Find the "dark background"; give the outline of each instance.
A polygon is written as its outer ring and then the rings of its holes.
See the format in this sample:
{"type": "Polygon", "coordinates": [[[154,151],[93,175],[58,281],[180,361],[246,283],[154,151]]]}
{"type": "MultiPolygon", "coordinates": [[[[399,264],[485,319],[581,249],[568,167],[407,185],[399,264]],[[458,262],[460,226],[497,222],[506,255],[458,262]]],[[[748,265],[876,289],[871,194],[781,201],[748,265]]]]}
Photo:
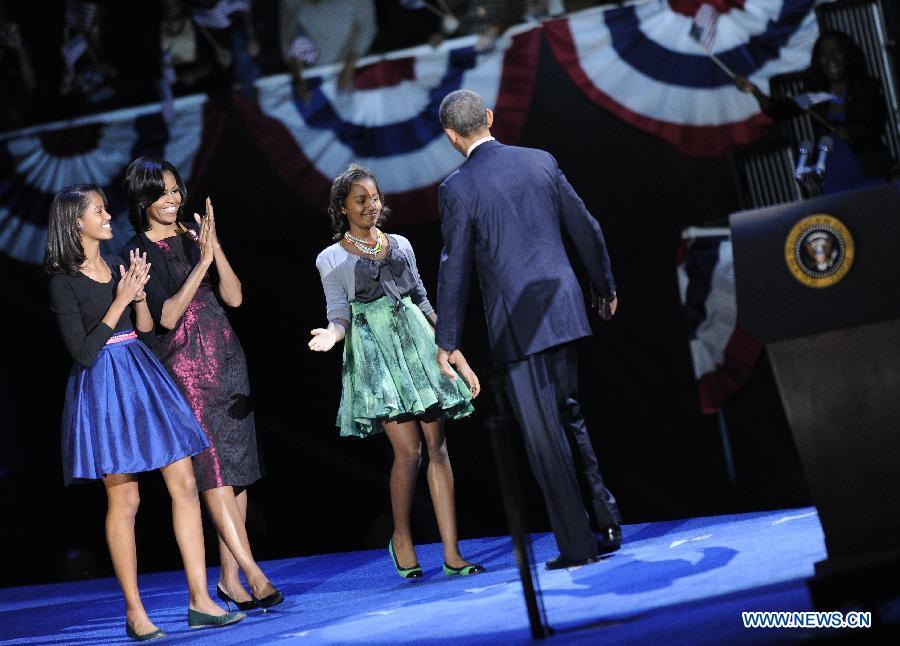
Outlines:
{"type": "MultiPolygon", "coordinates": [[[[611,323],[594,322],[595,335],[580,344],[581,400],[604,475],[628,523],[806,504],[808,496],[765,357],[747,388],[731,400],[724,414],[735,459],[737,482],[728,479],[717,416],[700,413],[674,267],[682,227],[723,221],[736,206],[729,166],[723,161],[684,158],[663,142],[626,126],[581,95],[551,56],[541,55],[534,103],[520,144],[550,150],[605,231],[618,287],[620,310],[611,323]]],[[[391,532],[388,482],[391,448],[383,435],[367,440],[339,439],[334,423],[340,392],[340,350],[315,355],[306,348],[309,330],[324,324],[324,299],[313,259],[331,239],[323,204],[305,204],[282,184],[234,110],[230,109],[207,170],[191,190],[189,210],[199,209],[206,194],[214,198],[220,235],[244,287],[244,304],[230,316],[247,354],[256,409],[257,429],[268,476],[251,488],[248,527],[258,560],[345,550],[385,547],[391,532]]],[[[105,495],[99,483],[63,488],[59,455],[59,422],[65,381],[71,365],[47,306],[46,279],[41,270],[0,256],[0,514],[4,518],[2,586],[112,574],[103,533],[105,495]]],[[[484,417],[490,407],[491,392],[483,394],[475,417],[448,425],[461,538],[507,534],[484,417]]],[[[142,506],[138,518],[139,566],[142,572],[180,567],[171,527],[168,497],[157,472],[141,476],[142,506]]],[[[395,230],[411,239],[428,292],[433,295],[441,243],[438,222],[395,230]]],[[[463,348],[476,370],[489,364],[479,293],[472,291],[463,348]]],[[[518,442],[518,457],[531,531],[549,530],[542,502],[518,442]]],[[[414,521],[417,542],[437,541],[438,537],[423,476],[417,494],[414,521]]],[[[208,533],[209,563],[217,563],[213,534],[208,533]]]]}

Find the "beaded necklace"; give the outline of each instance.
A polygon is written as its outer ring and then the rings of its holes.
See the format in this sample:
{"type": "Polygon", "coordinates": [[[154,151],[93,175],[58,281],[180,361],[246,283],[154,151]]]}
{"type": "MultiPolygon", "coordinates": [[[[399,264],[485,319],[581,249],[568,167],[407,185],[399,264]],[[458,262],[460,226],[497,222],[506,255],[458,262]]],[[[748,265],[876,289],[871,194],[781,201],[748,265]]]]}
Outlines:
{"type": "Polygon", "coordinates": [[[344,237],[347,241],[354,245],[362,253],[374,256],[381,252],[383,245],[383,235],[381,231],[376,229],[376,240],[372,243],[362,239],[352,236],[349,231],[345,232],[344,237]]]}

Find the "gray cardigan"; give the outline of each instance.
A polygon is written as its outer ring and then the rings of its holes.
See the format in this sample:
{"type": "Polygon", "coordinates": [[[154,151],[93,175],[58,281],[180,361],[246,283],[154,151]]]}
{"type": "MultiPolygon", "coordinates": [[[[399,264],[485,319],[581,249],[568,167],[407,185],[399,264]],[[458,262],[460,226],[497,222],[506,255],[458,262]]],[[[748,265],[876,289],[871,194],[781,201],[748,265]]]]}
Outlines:
{"type": "MultiPolygon", "coordinates": [[[[326,315],[329,322],[343,321],[350,322],[351,314],[350,302],[355,300],[355,266],[360,257],[347,251],[337,242],[326,248],[316,258],[316,266],[320,274],[326,300],[326,315]]],[[[410,295],[411,299],[427,317],[434,313],[418,271],[414,252],[409,242],[405,237],[395,234],[389,234],[390,244],[396,246],[404,255],[415,280],[416,288],[410,295]]]]}

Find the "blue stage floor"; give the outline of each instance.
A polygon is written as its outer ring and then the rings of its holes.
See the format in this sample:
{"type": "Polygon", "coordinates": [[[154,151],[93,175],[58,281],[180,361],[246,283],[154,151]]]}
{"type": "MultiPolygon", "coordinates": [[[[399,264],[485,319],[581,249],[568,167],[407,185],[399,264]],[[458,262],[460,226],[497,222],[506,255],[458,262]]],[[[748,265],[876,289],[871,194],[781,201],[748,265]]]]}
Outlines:
{"type": "MultiPolygon", "coordinates": [[[[767,643],[825,637],[824,630],[743,629],[741,610],[812,610],[803,579],[813,574],[813,564],[825,557],[823,535],[814,508],[798,509],[625,526],[623,549],[599,563],[564,571],[538,571],[547,618],[558,634],[548,643],[701,644],[767,643]]],[[[392,570],[386,550],[332,554],[267,562],[264,569],[288,597],[286,603],[267,614],[253,612],[242,624],[222,629],[189,630],[185,620],[187,593],[181,572],[149,574],[140,578],[143,600],[152,619],[170,635],[167,641],[216,644],[427,643],[523,643],[529,640],[528,623],[509,538],[464,540],[462,550],[468,558],[486,564],[488,573],[454,580],[442,575],[440,545],[419,546],[418,555],[426,577],[417,581],[402,581],[392,570]]],[[[66,644],[127,643],[123,629],[123,604],[114,579],[0,590],[0,644],[66,644]]],[[[552,534],[534,535],[534,555],[540,563],[556,555],[552,534]]]]}

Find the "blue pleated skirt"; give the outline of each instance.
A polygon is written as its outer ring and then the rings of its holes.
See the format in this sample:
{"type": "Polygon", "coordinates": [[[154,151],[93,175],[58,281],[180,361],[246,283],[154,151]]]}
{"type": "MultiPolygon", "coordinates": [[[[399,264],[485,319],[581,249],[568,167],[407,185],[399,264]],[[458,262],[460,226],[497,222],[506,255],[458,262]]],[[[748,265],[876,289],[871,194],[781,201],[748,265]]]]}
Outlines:
{"type": "Polygon", "coordinates": [[[75,363],[68,379],[62,425],[61,449],[65,484],[101,478],[108,474],[135,473],[157,469],[207,449],[210,444],[181,393],[152,351],[131,332],[116,334],[100,351],[93,365],[87,369],[75,363]]]}

